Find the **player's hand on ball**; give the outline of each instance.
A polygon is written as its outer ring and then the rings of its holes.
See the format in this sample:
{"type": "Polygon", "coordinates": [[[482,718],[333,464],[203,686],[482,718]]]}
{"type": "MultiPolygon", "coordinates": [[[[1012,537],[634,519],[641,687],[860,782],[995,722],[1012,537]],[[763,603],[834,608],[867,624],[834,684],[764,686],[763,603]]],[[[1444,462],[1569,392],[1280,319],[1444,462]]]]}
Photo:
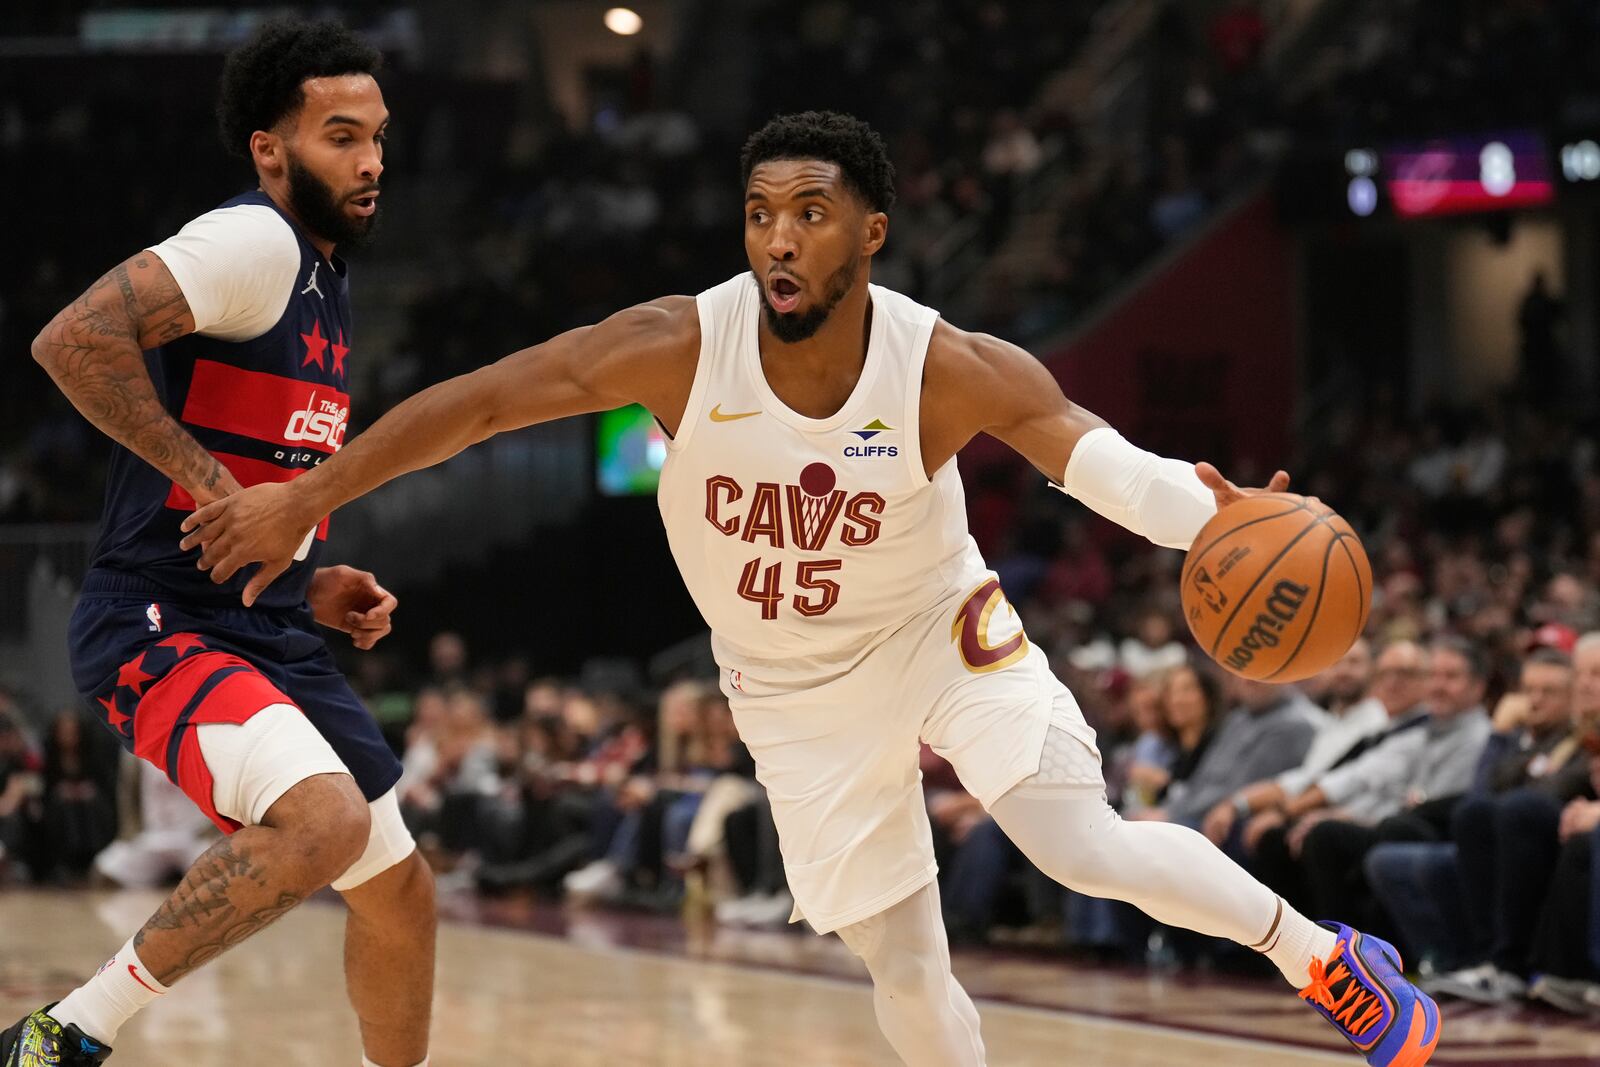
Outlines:
{"type": "Polygon", "coordinates": [[[1214,492],[1218,511],[1243,498],[1264,493],[1279,493],[1287,490],[1290,480],[1286,471],[1278,470],[1263,489],[1247,488],[1241,489],[1225,478],[1216,467],[1207,462],[1198,462],[1195,466],[1196,473],[1203,484],[1214,492]]]}
{"type": "Polygon", "coordinates": [[[199,568],[210,572],[213,582],[221,584],[252,562],[262,564],[243,591],[243,603],[249,607],[270,584],[289,567],[302,541],[317,519],[300,517],[298,501],[289,483],[261,483],[206,505],[185,518],[181,527],[186,535],[179,544],[185,551],[200,547],[199,568]]]}
{"type": "Polygon", "coordinates": [[[392,614],[397,606],[397,599],[380,585],[371,573],[341,565],[317,569],[308,588],[307,598],[316,621],[323,625],[349,633],[357,648],[369,650],[392,630],[392,614]]]}

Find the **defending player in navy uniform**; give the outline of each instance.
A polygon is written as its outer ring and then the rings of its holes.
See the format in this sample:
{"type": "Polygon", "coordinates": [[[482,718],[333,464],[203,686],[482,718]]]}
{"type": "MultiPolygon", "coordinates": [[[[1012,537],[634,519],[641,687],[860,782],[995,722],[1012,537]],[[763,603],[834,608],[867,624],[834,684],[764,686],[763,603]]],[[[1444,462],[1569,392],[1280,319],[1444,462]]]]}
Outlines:
{"type": "Polygon", "coordinates": [[[348,901],[347,978],[368,1064],[403,1067],[426,1063],[434,948],[431,876],[400,819],[394,789],[401,767],[332,660],[322,627],[344,630],[364,650],[387,634],[395,601],[368,573],[320,563],[328,519],[307,530],[291,565],[250,609],[196,567],[197,553],[180,549],[180,522],[195,507],[254,484],[292,480],[341,448],[349,416],[348,381],[354,344],[346,264],[333,250],[365,239],[375,219],[388,114],[374,77],[381,57],[338,25],[285,22],[266,27],[227,63],[219,112],[225,146],[252,161],[260,184],[116,267],[45,327],[32,352],[80,411],[115,440],[101,534],[69,632],[75,683],[126,748],[165,772],[227,836],[198,860],[173,895],[88,983],[0,1034],[0,1067],[96,1063],[108,1056],[120,1026],[179,979],[331,883],[348,901]]]}

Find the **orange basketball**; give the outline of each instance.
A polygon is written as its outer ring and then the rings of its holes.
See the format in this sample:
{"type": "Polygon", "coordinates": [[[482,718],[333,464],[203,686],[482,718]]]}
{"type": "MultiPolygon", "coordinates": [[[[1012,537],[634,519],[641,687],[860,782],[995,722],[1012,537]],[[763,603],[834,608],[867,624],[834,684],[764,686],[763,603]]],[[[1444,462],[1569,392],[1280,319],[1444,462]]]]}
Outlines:
{"type": "Polygon", "coordinates": [[[1279,683],[1300,680],[1319,673],[1343,656],[1362,631],[1370,608],[1373,583],[1369,561],[1359,538],[1345,520],[1317,499],[1286,493],[1251,495],[1224,508],[1203,527],[1187,556],[1182,573],[1181,596],[1184,613],[1201,648],[1229,671],[1250,679],[1279,683]]]}

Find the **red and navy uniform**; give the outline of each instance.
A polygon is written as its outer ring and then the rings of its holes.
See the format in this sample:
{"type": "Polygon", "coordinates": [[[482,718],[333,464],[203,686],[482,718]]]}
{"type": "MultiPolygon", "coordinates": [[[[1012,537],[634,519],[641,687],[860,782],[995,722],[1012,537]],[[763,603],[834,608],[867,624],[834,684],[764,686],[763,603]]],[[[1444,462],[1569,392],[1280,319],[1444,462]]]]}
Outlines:
{"type": "MultiPolygon", "coordinates": [[[[320,557],[329,522],[319,524],[308,553],[274,582],[251,609],[242,608],[240,596],[250,569],[219,586],[197,567],[198,551],[180,550],[180,523],[195,505],[187,492],[129,450],[114,445],[101,535],[68,633],[75,683],[127,748],[161,768],[224,829],[234,828],[212,808],[210,783],[191,727],[208,722],[242,722],[268,704],[289,703],[300,707],[348,766],[369,801],[386,793],[399,778],[400,766],[371,718],[339,673],[305,601],[307,588],[320,557]]],[[[346,270],[342,259],[324,257],[284,215],[301,248],[301,270],[278,323],[257,338],[236,343],[194,333],[144,353],[152,380],[168,411],[244,485],[293,479],[341,446],[350,408],[346,387],[352,333],[346,270]]],[[[265,194],[253,191],[223,204],[276,206],[265,194]]]]}

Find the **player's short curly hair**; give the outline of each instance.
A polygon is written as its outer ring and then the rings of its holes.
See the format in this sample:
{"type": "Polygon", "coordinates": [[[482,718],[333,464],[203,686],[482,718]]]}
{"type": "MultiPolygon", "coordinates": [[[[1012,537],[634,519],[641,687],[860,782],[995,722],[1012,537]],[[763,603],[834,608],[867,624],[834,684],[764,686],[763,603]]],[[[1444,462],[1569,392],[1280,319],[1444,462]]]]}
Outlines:
{"type": "Polygon", "coordinates": [[[231,154],[248,159],[250,136],[257,130],[270,130],[285,118],[294,114],[306,102],[302,85],[306,79],[356,73],[374,74],[382,65],[382,52],[363,42],[346,27],[332,20],[312,21],[286,17],[266,22],[251,40],[230,54],[224,67],[217,110],[219,132],[225,149],[231,154]]]}
{"type": "Polygon", "coordinates": [[[746,141],[741,152],[742,180],[747,184],[755,167],[761,163],[776,160],[813,159],[833,163],[840,167],[844,183],[859,195],[873,211],[887,211],[895,201],[894,170],[884,141],[867,123],[853,116],[829,111],[808,111],[774,117],[746,141]]]}

